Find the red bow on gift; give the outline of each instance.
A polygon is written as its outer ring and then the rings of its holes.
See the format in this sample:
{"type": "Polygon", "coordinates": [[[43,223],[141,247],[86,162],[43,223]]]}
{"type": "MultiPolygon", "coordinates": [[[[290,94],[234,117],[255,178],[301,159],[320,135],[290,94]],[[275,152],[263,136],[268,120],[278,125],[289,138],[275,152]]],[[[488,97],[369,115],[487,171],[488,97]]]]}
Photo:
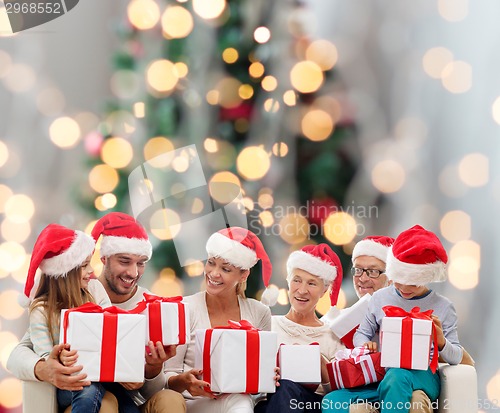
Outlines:
{"type": "Polygon", "coordinates": [[[249,321],[245,320],[238,321],[228,320],[228,325],[226,326],[218,326],[213,328],[218,329],[233,329],[238,330],[255,331],[259,331],[259,329],[258,329],[252,325],[249,321]]]}
{"type": "Polygon", "coordinates": [[[147,305],[152,303],[159,302],[181,303],[183,298],[182,296],[167,297],[163,297],[150,294],[146,293],[143,293],[144,299],[140,302],[136,306],[133,311],[136,312],[140,313],[146,309],[147,305]]]}
{"type": "Polygon", "coordinates": [[[66,310],[64,316],[63,322],[64,336],[64,342],[66,342],[67,336],[66,336],[69,319],[69,314],[73,312],[86,313],[98,313],[121,314],[128,314],[132,313],[135,314],[134,310],[130,311],[130,312],[119,308],[115,306],[112,306],[104,308],[94,303],[89,302],[77,307],[66,310]]]}
{"type": "Polygon", "coordinates": [[[432,360],[430,364],[431,371],[435,374],[438,364],[438,353],[437,332],[431,316],[433,312],[432,309],[422,312],[421,312],[419,307],[414,307],[408,312],[401,308],[396,306],[384,306],[382,309],[387,317],[404,317],[402,324],[402,337],[410,337],[410,339],[404,340],[403,338],[401,345],[401,359],[406,363],[401,363],[411,366],[412,343],[411,339],[413,324],[413,319],[428,320],[432,322],[433,350],[432,360]]]}
{"type": "Polygon", "coordinates": [[[350,358],[354,359],[355,363],[358,364],[365,356],[365,359],[368,354],[370,354],[370,350],[368,348],[364,347],[356,347],[353,349],[348,349],[338,350],[335,354],[335,359],[340,360],[345,360],[350,358]]]}

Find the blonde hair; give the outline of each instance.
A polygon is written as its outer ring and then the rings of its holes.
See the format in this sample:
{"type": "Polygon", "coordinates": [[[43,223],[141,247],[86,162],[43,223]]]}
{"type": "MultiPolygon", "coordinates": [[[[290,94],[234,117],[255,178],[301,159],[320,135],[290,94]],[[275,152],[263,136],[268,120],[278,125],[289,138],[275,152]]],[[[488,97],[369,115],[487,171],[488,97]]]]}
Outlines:
{"type": "Polygon", "coordinates": [[[96,302],[88,290],[80,287],[81,283],[81,275],[83,268],[79,266],[69,271],[65,276],[53,277],[42,273],[39,286],[29,310],[30,312],[39,307],[43,307],[44,310],[48,328],[52,336],[53,344],[59,341],[55,334],[57,332],[60,321],[60,313],[62,309],[67,309],[77,307],[88,302],[96,302]]]}
{"type": "Polygon", "coordinates": [[[244,282],[239,282],[236,287],[236,295],[241,297],[242,298],[246,298],[245,292],[247,285],[246,281],[242,281],[244,282]]]}

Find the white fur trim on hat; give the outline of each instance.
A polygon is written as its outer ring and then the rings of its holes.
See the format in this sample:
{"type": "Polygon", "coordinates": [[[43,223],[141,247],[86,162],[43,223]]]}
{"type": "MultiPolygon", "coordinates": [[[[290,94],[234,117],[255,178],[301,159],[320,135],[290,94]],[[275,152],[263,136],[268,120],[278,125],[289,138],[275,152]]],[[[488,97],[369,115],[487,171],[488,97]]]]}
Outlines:
{"type": "Polygon", "coordinates": [[[365,239],[358,242],[355,246],[352,253],[352,263],[358,256],[369,256],[377,258],[385,263],[387,260],[387,258],[389,247],[369,239],[365,239]]]}
{"type": "Polygon", "coordinates": [[[152,253],[152,245],[147,239],[130,238],[119,236],[103,236],[101,242],[100,251],[101,257],[108,257],[115,254],[124,253],[133,254],[141,256],[146,256],[150,260],[152,253]]]}
{"type": "Polygon", "coordinates": [[[255,251],[243,245],[239,242],[231,239],[219,233],[213,233],[207,241],[206,248],[207,252],[210,257],[220,257],[236,267],[243,269],[250,269],[257,263],[258,259],[255,251]]]}
{"type": "Polygon", "coordinates": [[[388,278],[394,282],[406,285],[414,285],[421,286],[426,285],[432,282],[441,282],[446,280],[446,264],[440,261],[426,264],[412,264],[403,262],[394,257],[391,248],[388,253],[386,267],[386,274],[388,278]]]}
{"type": "Polygon", "coordinates": [[[331,264],[301,250],[299,250],[291,253],[287,261],[287,282],[290,283],[293,269],[299,268],[323,279],[325,285],[329,286],[335,279],[337,275],[337,268],[331,264]]]}
{"type": "Polygon", "coordinates": [[[56,256],[42,260],[39,267],[41,271],[45,274],[53,277],[66,276],[68,272],[82,264],[89,255],[91,255],[95,247],[95,242],[92,237],[80,231],[76,230],[75,233],[76,235],[69,248],[62,253],[56,256]]]}

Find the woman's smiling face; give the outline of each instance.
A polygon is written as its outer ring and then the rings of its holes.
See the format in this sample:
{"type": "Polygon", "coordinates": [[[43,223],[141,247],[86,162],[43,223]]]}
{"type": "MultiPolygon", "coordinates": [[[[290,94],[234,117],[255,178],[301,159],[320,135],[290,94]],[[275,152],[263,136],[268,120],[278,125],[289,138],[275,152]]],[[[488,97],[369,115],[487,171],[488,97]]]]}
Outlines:
{"type": "Polygon", "coordinates": [[[238,284],[245,281],[249,274],[249,270],[243,270],[229,263],[224,259],[215,257],[211,257],[207,259],[204,270],[207,288],[207,293],[215,295],[227,293],[228,291],[234,293],[238,284]]]}

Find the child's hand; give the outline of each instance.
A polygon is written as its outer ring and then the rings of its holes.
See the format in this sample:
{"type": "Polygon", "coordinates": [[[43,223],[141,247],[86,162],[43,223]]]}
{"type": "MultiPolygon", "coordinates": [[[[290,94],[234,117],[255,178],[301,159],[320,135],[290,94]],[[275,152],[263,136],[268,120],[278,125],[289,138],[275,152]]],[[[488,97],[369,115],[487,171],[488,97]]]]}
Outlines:
{"type": "Polygon", "coordinates": [[[441,351],[444,347],[446,343],[446,339],[445,339],[442,327],[441,321],[440,321],[438,316],[437,316],[433,314],[431,315],[433,323],[436,329],[437,335],[438,349],[441,351]]]}
{"type": "Polygon", "coordinates": [[[76,350],[70,350],[70,346],[69,344],[65,344],[63,350],[60,352],[59,357],[61,364],[68,367],[74,365],[76,362],[78,357],[77,352],[76,350]]]}
{"type": "Polygon", "coordinates": [[[377,344],[378,343],[370,341],[372,342],[368,342],[364,343],[363,347],[367,348],[371,352],[377,352],[377,344]]]}

